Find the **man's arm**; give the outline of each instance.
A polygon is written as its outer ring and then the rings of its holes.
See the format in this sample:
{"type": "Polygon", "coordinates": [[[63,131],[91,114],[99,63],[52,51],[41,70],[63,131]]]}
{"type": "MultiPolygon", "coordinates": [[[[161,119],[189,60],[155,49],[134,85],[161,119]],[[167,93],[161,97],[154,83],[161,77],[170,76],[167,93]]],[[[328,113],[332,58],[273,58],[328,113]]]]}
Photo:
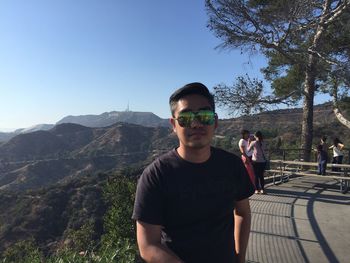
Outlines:
{"type": "Polygon", "coordinates": [[[247,248],[249,238],[251,223],[251,214],[250,210],[249,199],[247,198],[236,202],[234,212],[235,234],[234,233],[235,245],[235,249],[238,256],[238,262],[240,263],[244,263],[245,261],[246,250],[247,248]]]}
{"type": "Polygon", "coordinates": [[[242,140],[242,138],[238,143],[238,147],[240,151],[244,156],[245,154],[244,146],[242,140]]]}
{"type": "Polygon", "coordinates": [[[246,156],[245,149],[244,151],[244,146],[242,145],[240,145],[239,148],[242,155],[246,156]]]}
{"type": "Polygon", "coordinates": [[[243,143],[240,143],[239,146],[240,151],[243,156],[245,157],[244,162],[244,163],[248,164],[250,161],[249,157],[247,155],[245,149],[245,145],[244,147],[243,143]]]}
{"type": "Polygon", "coordinates": [[[176,256],[173,252],[166,247],[161,244],[161,234],[162,226],[149,224],[139,221],[138,220],[136,224],[137,230],[137,240],[139,249],[142,259],[149,263],[161,263],[165,262],[172,263],[183,263],[183,261],[176,256]]]}

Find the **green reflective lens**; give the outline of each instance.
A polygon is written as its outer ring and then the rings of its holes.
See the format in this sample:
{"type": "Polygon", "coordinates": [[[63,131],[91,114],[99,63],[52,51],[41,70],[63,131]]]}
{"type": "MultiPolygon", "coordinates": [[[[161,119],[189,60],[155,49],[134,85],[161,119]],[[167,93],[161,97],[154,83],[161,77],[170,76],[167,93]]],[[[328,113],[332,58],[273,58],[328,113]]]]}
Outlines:
{"type": "Polygon", "coordinates": [[[215,114],[213,111],[209,110],[201,110],[197,112],[187,111],[189,112],[181,112],[176,120],[177,120],[180,126],[185,127],[190,127],[193,121],[196,120],[202,124],[203,125],[213,125],[215,121],[215,114]]]}

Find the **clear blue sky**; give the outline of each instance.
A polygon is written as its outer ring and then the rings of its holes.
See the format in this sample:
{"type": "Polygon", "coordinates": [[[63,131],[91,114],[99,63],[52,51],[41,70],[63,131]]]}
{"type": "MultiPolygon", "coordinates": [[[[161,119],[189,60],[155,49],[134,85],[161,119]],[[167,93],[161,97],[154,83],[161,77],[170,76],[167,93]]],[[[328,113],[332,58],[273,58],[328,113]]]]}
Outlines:
{"type": "MultiPolygon", "coordinates": [[[[150,0],[146,1],[124,0],[0,0],[0,129],[27,127],[42,123],[54,123],[68,115],[100,114],[107,111],[121,111],[126,109],[129,101],[130,110],[152,112],[163,118],[169,117],[168,101],[169,95],[177,88],[189,82],[198,81],[202,82],[210,88],[219,83],[231,84],[237,76],[247,73],[252,76],[260,76],[259,69],[265,65],[265,60],[261,57],[250,57],[237,51],[221,51],[214,48],[221,42],[206,28],[207,18],[203,0],[150,0]]],[[[226,114],[222,111],[218,115],[222,117],[226,114]]]]}

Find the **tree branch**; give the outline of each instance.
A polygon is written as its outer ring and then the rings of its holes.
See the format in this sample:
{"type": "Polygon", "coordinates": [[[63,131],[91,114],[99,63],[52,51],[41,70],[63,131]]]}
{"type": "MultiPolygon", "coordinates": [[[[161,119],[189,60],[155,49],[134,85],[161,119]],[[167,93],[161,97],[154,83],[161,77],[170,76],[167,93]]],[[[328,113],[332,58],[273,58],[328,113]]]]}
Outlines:
{"type": "Polygon", "coordinates": [[[339,122],[345,126],[350,129],[350,121],[346,119],[344,115],[341,112],[339,108],[338,99],[338,89],[335,83],[335,86],[333,88],[333,111],[335,115],[339,122]]]}
{"type": "Polygon", "coordinates": [[[345,0],[342,4],[338,5],[335,9],[328,14],[327,13],[327,17],[323,23],[324,25],[328,25],[334,22],[346,9],[350,8],[350,0],[345,0]]]}
{"type": "Polygon", "coordinates": [[[216,101],[219,105],[223,106],[228,107],[233,110],[234,114],[235,112],[242,113],[248,115],[254,113],[263,111],[268,109],[272,106],[277,104],[281,104],[292,105],[294,100],[289,100],[293,96],[299,93],[299,91],[295,90],[283,96],[278,97],[271,95],[263,95],[264,88],[262,82],[256,79],[251,80],[247,74],[245,77],[238,77],[237,81],[234,85],[230,87],[223,84],[218,85],[214,87],[216,101]]]}
{"type": "Polygon", "coordinates": [[[332,65],[340,66],[340,63],[336,61],[331,60],[322,55],[321,53],[314,50],[310,47],[308,50],[308,52],[316,55],[324,61],[329,64],[332,65]]]}

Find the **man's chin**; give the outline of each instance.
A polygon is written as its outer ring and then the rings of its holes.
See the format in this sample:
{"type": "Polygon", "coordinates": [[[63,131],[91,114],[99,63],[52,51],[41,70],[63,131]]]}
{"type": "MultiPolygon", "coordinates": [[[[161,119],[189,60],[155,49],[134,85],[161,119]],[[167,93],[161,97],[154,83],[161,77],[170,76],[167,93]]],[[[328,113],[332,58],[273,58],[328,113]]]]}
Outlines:
{"type": "Polygon", "coordinates": [[[205,142],[201,142],[197,141],[199,142],[190,142],[189,141],[188,146],[195,149],[202,149],[207,147],[210,146],[210,143],[205,142]]]}

